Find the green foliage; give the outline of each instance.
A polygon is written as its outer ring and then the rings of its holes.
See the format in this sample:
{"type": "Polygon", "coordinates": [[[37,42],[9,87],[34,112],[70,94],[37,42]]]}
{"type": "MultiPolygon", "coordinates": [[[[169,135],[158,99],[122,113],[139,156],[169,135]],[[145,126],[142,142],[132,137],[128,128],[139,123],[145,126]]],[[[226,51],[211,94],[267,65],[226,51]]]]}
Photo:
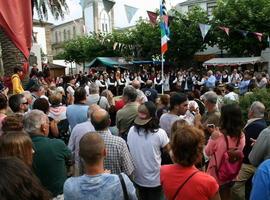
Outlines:
{"type": "Polygon", "coordinates": [[[214,39],[217,44],[222,48],[228,50],[232,55],[237,56],[245,56],[260,55],[262,49],[267,48],[267,38],[263,38],[263,42],[260,43],[253,33],[248,34],[246,38],[237,30],[243,30],[253,32],[259,32],[264,33],[269,35],[270,31],[270,1],[268,0],[219,0],[218,5],[214,12],[213,25],[215,29],[215,35],[214,39]],[[224,26],[229,27],[232,31],[229,37],[222,31],[218,31],[218,26],[224,26]]]}
{"type": "Polygon", "coordinates": [[[66,43],[64,47],[64,51],[63,55],[66,61],[80,63],[84,63],[93,59],[97,57],[103,56],[108,57],[118,56],[117,52],[113,50],[113,42],[110,33],[109,35],[105,35],[98,33],[100,34],[94,34],[87,36],[77,38],[66,43]]]}
{"type": "Polygon", "coordinates": [[[240,97],[240,99],[239,104],[243,113],[244,119],[246,119],[247,121],[248,112],[251,105],[254,101],[258,101],[262,102],[265,106],[266,107],[266,111],[269,112],[270,110],[270,90],[268,89],[256,89],[251,93],[247,94],[244,96],[240,97]]]}
{"type": "Polygon", "coordinates": [[[173,14],[173,18],[172,22],[170,26],[171,33],[169,45],[168,58],[172,59],[172,61],[177,62],[184,59],[191,59],[198,50],[203,50],[206,45],[203,41],[200,31],[199,27],[199,23],[208,23],[209,21],[208,17],[206,12],[200,8],[195,6],[185,15],[183,15],[174,9],[173,14]]]}
{"type": "MultiPolygon", "coordinates": [[[[160,28],[159,24],[154,25],[147,21],[140,18],[135,27],[123,30],[115,30],[109,34],[94,34],[73,40],[66,44],[64,50],[64,56],[67,61],[74,61],[78,63],[89,61],[99,56],[107,57],[120,56],[127,58],[129,60],[135,58],[148,60],[152,59],[153,55],[160,55],[161,37],[160,28]],[[119,44],[116,47],[115,44],[119,44]]],[[[170,28],[171,32],[169,44],[169,49],[165,56],[168,61],[179,62],[184,59],[191,59],[197,51],[205,48],[205,44],[203,40],[197,23],[209,23],[207,13],[198,7],[195,7],[185,15],[182,15],[178,12],[174,10],[173,13],[174,17],[171,21],[170,28]]]]}

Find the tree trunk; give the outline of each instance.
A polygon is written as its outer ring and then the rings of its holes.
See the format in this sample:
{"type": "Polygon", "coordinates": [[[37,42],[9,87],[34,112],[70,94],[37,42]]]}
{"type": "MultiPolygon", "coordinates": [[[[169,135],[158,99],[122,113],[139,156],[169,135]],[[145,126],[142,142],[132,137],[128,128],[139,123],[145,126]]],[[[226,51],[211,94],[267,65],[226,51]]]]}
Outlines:
{"type": "MultiPolygon", "coordinates": [[[[0,30],[0,46],[2,50],[2,60],[4,75],[4,84],[11,89],[11,79],[10,79],[13,73],[13,68],[18,65],[22,67],[25,60],[23,53],[19,50],[7,36],[1,28],[0,30]]],[[[24,75],[24,79],[22,81],[23,86],[26,86],[29,80],[29,73],[27,73],[24,75]]]]}
{"type": "Polygon", "coordinates": [[[2,57],[4,72],[4,76],[6,77],[10,77],[13,73],[13,68],[18,65],[21,66],[22,66],[24,60],[24,56],[21,52],[12,42],[6,35],[2,29],[0,29],[0,40],[2,51],[2,57]]]}

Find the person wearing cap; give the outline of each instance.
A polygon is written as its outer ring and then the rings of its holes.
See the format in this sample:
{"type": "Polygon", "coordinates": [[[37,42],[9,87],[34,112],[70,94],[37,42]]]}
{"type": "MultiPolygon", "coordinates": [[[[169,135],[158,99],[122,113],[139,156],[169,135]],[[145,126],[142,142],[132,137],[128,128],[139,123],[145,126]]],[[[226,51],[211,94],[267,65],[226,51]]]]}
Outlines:
{"type": "Polygon", "coordinates": [[[22,67],[18,66],[17,66],[15,67],[14,68],[14,73],[11,78],[12,85],[13,89],[13,94],[20,94],[24,92],[24,90],[21,82],[20,75],[21,77],[23,75],[23,71],[22,67]]]}
{"type": "Polygon", "coordinates": [[[167,153],[170,150],[169,139],[166,133],[163,129],[159,128],[158,121],[156,117],[156,107],[153,102],[149,101],[139,106],[138,110],[138,114],[134,122],[134,126],[131,127],[128,134],[127,141],[131,155],[133,159],[135,167],[135,176],[134,181],[137,186],[138,191],[140,199],[145,200],[150,199],[154,199],[156,200],[161,199],[162,194],[162,190],[160,180],[161,153],[163,148],[167,153]]]}

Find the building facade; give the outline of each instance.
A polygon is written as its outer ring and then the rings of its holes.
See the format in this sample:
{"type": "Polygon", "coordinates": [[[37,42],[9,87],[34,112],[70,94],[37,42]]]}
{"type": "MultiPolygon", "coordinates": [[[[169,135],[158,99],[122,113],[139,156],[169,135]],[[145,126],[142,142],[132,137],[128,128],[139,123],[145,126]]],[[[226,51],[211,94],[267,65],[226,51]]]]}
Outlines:
{"type": "Polygon", "coordinates": [[[52,50],[52,55],[55,56],[62,52],[63,50],[64,43],[77,37],[79,37],[85,35],[85,31],[84,20],[83,18],[79,18],[72,21],[67,22],[59,25],[53,26],[51,28],[51,32],[52,50]]]}
{"type": "Polygon", "coordinates": [[[209,17],[212,17],[213,11],[214,9],[217,5],[217,1],[215,0],[187,0],[187,1],[180,3],[176,5],[176,9],[181,13],[186,13],[190,10],[195,6],[199,6],[200,7],[207,12],[209,17]]]}

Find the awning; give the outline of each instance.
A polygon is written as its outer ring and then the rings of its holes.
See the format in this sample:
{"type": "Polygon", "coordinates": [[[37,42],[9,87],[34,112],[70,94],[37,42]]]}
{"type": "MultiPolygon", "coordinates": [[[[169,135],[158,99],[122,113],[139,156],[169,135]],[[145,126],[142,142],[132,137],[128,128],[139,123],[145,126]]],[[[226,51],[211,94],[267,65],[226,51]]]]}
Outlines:
{"type": "Polygon", "coordinates": [[[117,67],[123,68],[127,68],[123,66],[128,65],[130,64],[123,58],[119,57],[98,57],[96,58],[90,62],[91,63],[86,64],[86,68],[96,67],[97,66],[102,65],[106,67],[115,68],[119,68],[117,67]]]}
{"type": "Polygon", "coordinates": [[[260,57],[241,57],[239,58],[214,58],[207,61],[203,63],[203,66],[238,66],[247,64],[251,64],[253,65],[257,63],[262,63],[267,62],[260,57]]]}

